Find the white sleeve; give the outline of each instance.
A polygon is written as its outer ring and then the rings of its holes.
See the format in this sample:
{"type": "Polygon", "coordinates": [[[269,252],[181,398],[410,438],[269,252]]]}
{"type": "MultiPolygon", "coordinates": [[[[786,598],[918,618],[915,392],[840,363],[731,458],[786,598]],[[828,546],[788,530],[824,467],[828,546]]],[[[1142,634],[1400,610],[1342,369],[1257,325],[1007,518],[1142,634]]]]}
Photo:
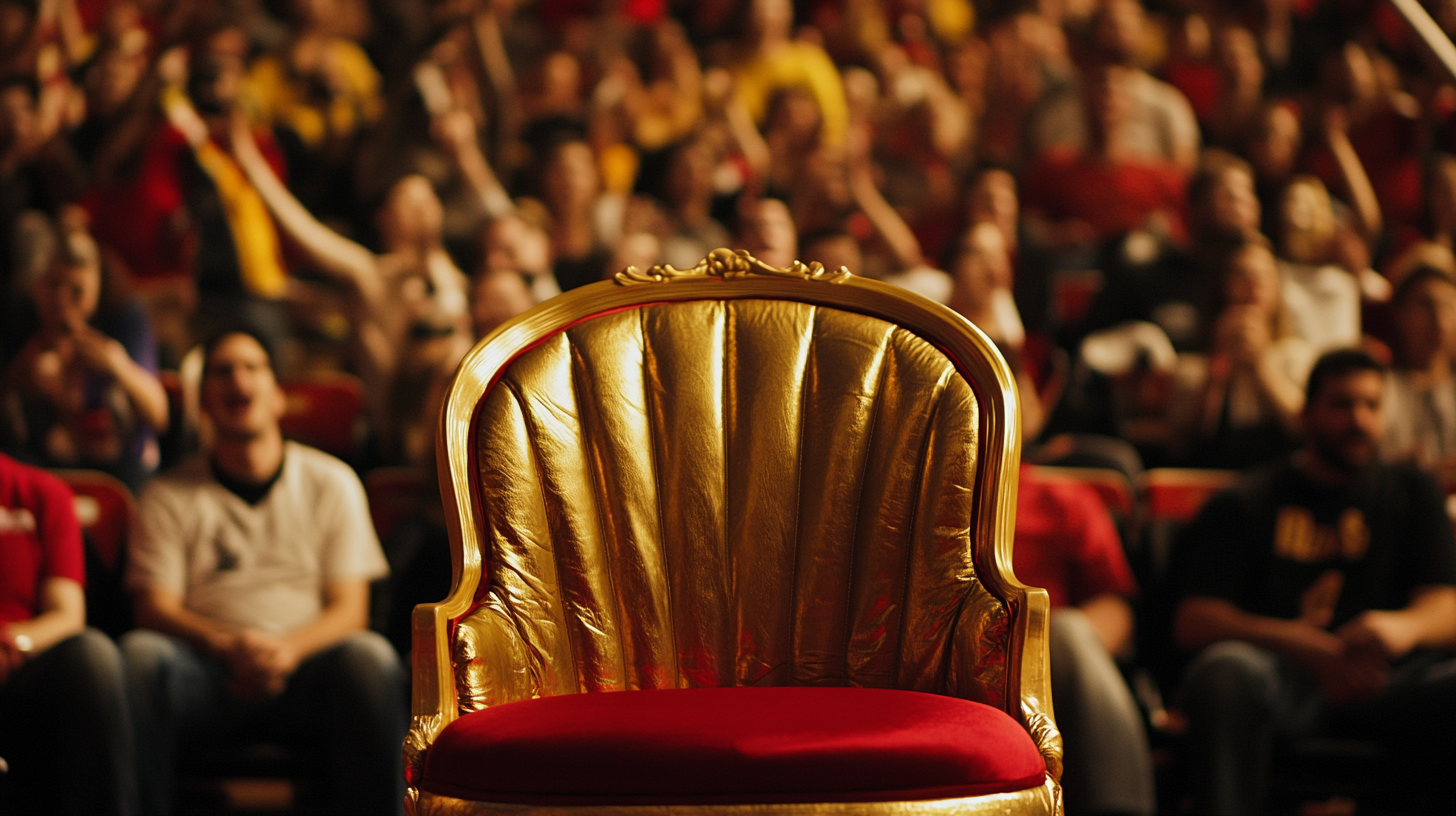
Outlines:
{"type": "Polygon", "coordinates": [[[1179,156],[1197,155],[1201,144],[1201,137],[1196,116],[1186,96],[1174,86],[1166,83],[1160,83],[1161,97],[1159,106],[1163,111],[1168,130],[1169,148],[1171,152],[1170,159],[1177,160],[1179,156]]]}
{"type": "Polygon", "coordinates": [[[324,582],[359,579],[370,581],[387,576],[389,568],[373,525],[365,491],[356,474],[341,462],[330,468],[319,506],[320,513],[327,513],[320,527],[325,531],[321,562],[321,577],[324,582]]]}
{"type": "Polygon", "coordinates": [[[159,480],[148,487],[141,496],[138,514],[129,539],[125,586],[133,592],[153,588],[185,595],[187,587],[186,546],[186,528],[175,504],[175,497],[169,484],[159,480]]]}

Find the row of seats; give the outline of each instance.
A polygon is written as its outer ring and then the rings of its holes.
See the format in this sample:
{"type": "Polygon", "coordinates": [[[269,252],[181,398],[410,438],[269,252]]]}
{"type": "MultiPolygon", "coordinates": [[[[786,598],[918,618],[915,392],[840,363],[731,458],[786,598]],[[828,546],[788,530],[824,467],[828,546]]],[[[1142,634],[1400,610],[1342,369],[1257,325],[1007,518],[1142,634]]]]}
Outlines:
{"type": "MultiPolygon", "coordinates": [[[[1033,471],[1035,479],[1051,482],[1075,481],[1093,487],[1126,534],[1129,557],[1145,586],[1142,607],[1146,632],[1156,632],[1155,618],[1169,613],[1166,580],[1166,564],[1178,530],[1192,519],[1207,500],[1238,478],[1235,471],[1180,469],[1155,469],[1144,472],[1136,483],[1117,470],[1097,468],[1042,466],[1033,471]]],[[[130,611],[119,576],[128,531],[136,511],[136,501],[124,484],[104,473],[82,470],[54,471],[74,491],[76,512],[87,537],[88,598],[93,626],[116,635],[130,627],[130,611]]],[[[386,467],[367,471],[363,477],[373,522],[382,540],[387,540],[399,522],[417,513],[427,501],[437,501],[431,488],[435,475],[420,468],[386,467]]],[[[1141,638],[1139,659],[1129,668],[1129,677],[1148,715],[1156,740],[1176,750],[1179,715],[1164,708],[1160,691],[1175,684],[1167,669],[1177,663],[1165,638],[1141,638]]],[[[1303,745],[1286,767],[1313,767],[1314,771],[1284,777],[1287,787],[1308,789],[1296,797],[1317,792],[1331,770],[1364,757],[1366,765],[1385,766],[1367,755],[1375,748],[1361,744],[1328,744],[1303,745]]],[[[327,424],[303,410],[294,427],[317,428],[327,424]]],[[[265,765],[283,767],[287,763],[276,761],[265,765]]],[[[236,768],[219,776],[236,776],[236,768]]],[[[289,402],[310,408],[306,401],[289,402]]],[[[305,434],[298,435],[305,441],[314,441],[305,434]]]]}
{"type": "Polygon", "coordinates": [[[1238,476],[1237,471],[1176,468],[1158,468],[1145,471],[1135,485],[1119,471],[1102,468],[1043,466],[1036,469],[1036,478],[1051,481],[1079,481],[1094,488],[1115,518],[1120,522],[1136,517],[1151,521],[1187,522],[1193,518],[1206,500],[1232,483],[1238,476]]]}
{"type": "MultiPolygon", "coordinates": [[[[1178,469],[1149,469],[1136,486],[1117,470],[1042,466],[1035,470],[1037,480],[1076,481],[1093,487],[1121,527],[1135,522],[1142,531],[1131,536],[1142,544],[1129,550],[1147,550],[1151,540],[1167,538],[1169,526],[1189,522],[1206,500],[1237,478],[1234,471],[1178,469]]],[[[89,555],[104,572],[113,573],[118,569],[136,507],[135,499],[123,483],[104,473],[87,470],[56,470],[56,474],[73,490],[77,515],[88,538],[89,555]]],[[[357,418],[363,400],[355,378],[332,379],[289,384],[289,418],[285,420],[287,436],[339,455],[346,455],[352,443],[340,429],[349,426],[336,417],[357,418]],[[330,414],[331,406],[342,406],[341,414],[330,414]]],[[[363,477],[375,528],[382,540],[387,540],[395,525],[429,500],[434,475],[415,467],[383,467],[370,470],[363,477]]]]}

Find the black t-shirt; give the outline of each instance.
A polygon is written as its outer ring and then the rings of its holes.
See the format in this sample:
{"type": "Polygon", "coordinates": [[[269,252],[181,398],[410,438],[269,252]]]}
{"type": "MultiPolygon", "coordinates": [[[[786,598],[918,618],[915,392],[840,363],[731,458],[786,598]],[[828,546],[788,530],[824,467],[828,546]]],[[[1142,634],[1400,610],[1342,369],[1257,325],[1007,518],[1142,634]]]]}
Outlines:
{"type": "Polygon", "coordinates": [[[1312,607],[1333,607],[1332,629],[1369,609],[1399,609],[1408,604],[1412,590],[1423,585],[1456,585],[1456,541],[1440,487],[1431,476],[1409,466],[1378,465],[1370,467],[1347,485],[1330,486],[1315,482],[1288,459],[1248,474],[1240,484],[1210,500],[1180,541],[1178,571],[1183,594],[1226,599],[1249,613],[1284,619],[1299,618],[1312,607]]]}
{"type": "Polygon", "coordinates": [[[1217,250],[1189,251],[1163,249],[1154,257],[1141,263],[1127,258],[1129,238],[1109,243],[1102,249],[1099,262],[1107,281],[1094,301],[1085,322],[1086,332],[1101,330],[1129,320],[1151,321],[1165,332],[1175,349],[1180,352],[1200,351],[1206,343],[1206,320],[1212,292],[1218,276],[1214,266],[1217,250]]]}

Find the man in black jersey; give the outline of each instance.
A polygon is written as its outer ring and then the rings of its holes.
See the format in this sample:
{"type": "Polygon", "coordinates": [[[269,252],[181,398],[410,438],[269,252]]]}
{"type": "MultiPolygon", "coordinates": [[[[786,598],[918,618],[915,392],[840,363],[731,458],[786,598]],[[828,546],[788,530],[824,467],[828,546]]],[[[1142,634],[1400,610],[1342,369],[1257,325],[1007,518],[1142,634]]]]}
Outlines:
{"type": "Polygon", "coordinates": [[[1199,814],[1262,813],[1274,737],[1343,729],[1405,743],[1430,738],[1429,751],[1453,752],[1456,734],[1456,564],[1456,545],[1440,488],[1433,478],[1411,466],[1383,464],[1377,456],[1382,426],[1383,367],[1363,352],[1347,350],[1326,353],[1311,372],[1302,417],[1307,447],[1293,457],[1256,470],[1205,506],[1180,546],[1183,598],[1174,617],[1174,636],[1182,648],[1200,651],[1187,672],[1181,702],[1189,717],[1192,779],[1199,814]]]}

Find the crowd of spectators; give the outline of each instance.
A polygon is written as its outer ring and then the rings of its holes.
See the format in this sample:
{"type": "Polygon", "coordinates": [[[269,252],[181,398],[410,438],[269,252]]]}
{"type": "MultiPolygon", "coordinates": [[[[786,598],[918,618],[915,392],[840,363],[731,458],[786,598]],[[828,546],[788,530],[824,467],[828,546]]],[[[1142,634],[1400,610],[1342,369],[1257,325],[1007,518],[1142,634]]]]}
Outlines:
{"type": "Polygon", "coordinates": [[[1442,352],[1419,350],[1405,284],[1456,277],[1450,246],[1456,197],[1456,93],[1389,7],[1371,2],[976,2],[964,0],[534,2],[393,0],[18,0],[4,3],[0,121],[0,263],[6,295],[4,447],[46,464],[103,467],[138,488],[161,463],[155,438],[168,424],[155,373],[240,316],[278,349],[280,377],[343,368],[364,380],[371,445],[363,464],[418,463],[429,458],[431,403],[472,340],[530,304],[637,264],[691,265],[716,245],[744,246],[771,263],[813,259],[902,284],[962,310],[998,341],[1034,382],[1039,436],[1099,432],[1130,440],[1146,463],[1238,467],[1295,447],[1301,385],[1318,352],[1358,344],[1399,365],[1403,454],[1440,467],[1456,420],[1442,352]]]}
{"type": "MultiPolygon", "coordinates": [[[[716,246],[742,247],[773,266],[813,260],[907,287],[963,313],[999,345],[1019,375],[1027,449],[1049,462],[1072,450],[1116,464],[1243,468],[1298,449],[1309,373],[1322,352],[1359,347],[1387,366],[1382,455],[1446,475],[1456,472],[1456,89],[1389,4],[1366,0],[204,0],[0,0],[0,449],[32,465],[106,470],[137,491],[189,450],[162,442],[181,425],[158,375],[225,330],[245,325],[280,380],[345,370],[362,380],[368,439],[350,465],[433,465],[435,420],[446,383],[475,340],[538,302],[633,266],[691,266],[716,246]]],[[[1062,601],[1084,607],[1083,641],[1125,655],[1129,609],[1117,607],[1110,631],[1092,602],[1136,594],[1125,566],[1098,560],[1105,581],[1062,601]]],[[[1140,777],[1107,807],[1140,812],[1152,807],[1151,781],[1140,777]]],[[[1079,498],[1039,496],[1038,514],[1084,518],[1079,498]]],[[[1429,2],[1436,23],[1456,33],[1456,3],[1429,2]]],[[[394,563],[397,572],[439,580],[435,564],[394,563]]],[[[1102,553],[1111,530],[1083,549],[1102,553]]]]}

